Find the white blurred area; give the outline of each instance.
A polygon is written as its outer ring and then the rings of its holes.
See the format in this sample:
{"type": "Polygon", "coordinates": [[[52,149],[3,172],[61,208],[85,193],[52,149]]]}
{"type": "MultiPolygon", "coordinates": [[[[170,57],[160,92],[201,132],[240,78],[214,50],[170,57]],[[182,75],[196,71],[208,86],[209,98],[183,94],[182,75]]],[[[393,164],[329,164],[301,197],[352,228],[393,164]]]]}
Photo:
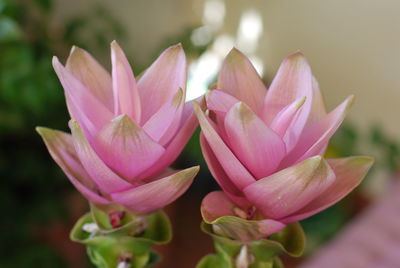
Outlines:
{"type": "Polygon", "coordinates": [[[179,34],[188,26],[198,26],[192,37],[193,42],[204,42],[214,37],[214,43],[207,52],[190,66],[191,77],[189,98],[193,98],[205,90],[206,85],[213,79],[223,58],[234,44],[249,56],[259,72],[270,82],[282,59],[293,51],[300,50],[306,55],[319,82],[330,109],[336,106],[348,95],[354,93],[357,98],[349,116],[358,126],[367,127],[374,123],[380,123],[390,136],[400,138],[399,104],[400,100],[400,31],[400,0],[377,1],[373,0],[341,0],[331,1],[309,0],[298,1],[288,0],[255,0],[251,1],[233,0],[149,0],[143,1],[135,0],[68,0],[58,0],[58,10],[57,19],[61,21],[65,18],[82,13],[98,2],[106,5],[112,15],[120,20],[127,31],[128,39],[122,46],[128,50],[135,60],[143,64],[151,62],[153,53],[166,38],[179,34]]]}

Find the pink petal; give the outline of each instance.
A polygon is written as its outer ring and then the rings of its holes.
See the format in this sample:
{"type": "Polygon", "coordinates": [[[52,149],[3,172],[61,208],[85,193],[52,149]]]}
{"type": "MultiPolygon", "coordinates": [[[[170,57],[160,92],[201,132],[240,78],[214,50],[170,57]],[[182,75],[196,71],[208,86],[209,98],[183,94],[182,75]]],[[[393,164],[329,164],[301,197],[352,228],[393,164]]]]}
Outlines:
{"type": "Polygon", "coordinates": [[[326,116],[312,125],[306,127],[300,138],[297,146],[288,154],[284,160],[282,165],[286,167],[299,162],[305,159],[318,154],[323,153],[323,149],[327,144],[332,136],[336,131],[339,127],[343,121],[346,114],[353,102],[355,96],[349,96],[345,101],[326,116]]]}
{"type": "Polygon", "coordinates": [[[93,202],[103,204],[110,203],[107,199],[101,196],[97,186],[92,180],[85,170],[76,154],[71,135],[60,131],[52,130],[47,128],[37,127],[36,130],[42,137],[50,154],[55,161],[61,168],[71,182],[85,198],[93,202]]]}
{"type": "Polygon", "coordinates": [[[266,94],[262,116],[267,125],[270,125],[273,120],[283,108],[299,98],[306,97],[306,100],[302,108],[300,113],[293,124],[289,129],[291,138],[286,143],[288,152],[295,145],[300,134],[301,133],[308,118],[313,100],[312,95],[312,77],[311,70],[304,56],[299,51],[287,57],[282,63],[275,77],[272,82],[267,94],[266,94]]]}
{"type": "Polygon", "coordinates": [[[232,96],[219,90],[214,89],[207,92],[205,96],[206,98],[207,108],[212,111],[217,113],[223,116],[230,110],[232,106],[238,102],[239,102],[239,100],[232,96]]]}
{"type": "Polygon", "coordinates": [[[182,46],[179,44],[169,48],[162,53],[158,58],[145,72],[138,82],[138,87],[141,99],[141,103],[147,103],[142,108],[142,122],[146,122],[162,105],[172,99],[176,92],[181,87],[184,91],[184,97],[185,95],[187,74],[186,67],[186,61],[182,46]]]}
{"type": "Polygon", "coordinates": [[[183,104],[182,101],[184,97],[183,89],[179,89],[175,95],[173,99],[162,105],[160,109],[155,113],[150,118],[143,126],[143,128],[150,137],[157,142],[162,145],[166,144],[173,136],[176,132],[179,126],[180,121],[182,113],[183,104]]]}
{"type": "Polygon", "coordinates": [[[349,194],[353,189],[359,185],[371,167],[374,161],[371,157],[348,157],[347,158],[327,159],[328,164],[329,164],[336,176],[336,178],[332,185],[324,191],[319,194],[314,200],[300,210],[295,212],[294,214],[282,220],[284,223],[302,220],[315,214],[331,206],[349,194]]]}
{"type": "Polygon", "coordinates": [[[79,47],[73,46],[69,56],[66,63],[66,69],[82,83],[91,93],[95,97],[105,106],[111,111],[113,111],[113,101],[112,82],[110,74],[87,52],[79,47]]]}
{"type": "Polygon", "coordinates": [[[263,100],[267,91],[265,86],[262,80],[246,56],[244,55],[238,50],[234,48],[227,56],[221,68],[217,84],[217,88],[229,94],[250,106],[255,113],[259,114],[262,110],[263,100]]]}
{"type": "Polygon", "coordinates": [[[64,88],[68,107],[71,117],[77,120],[90,135],[90,137],[105,125],[112,117],[111,111],[95,97],[93,96],[91,92],[61,64],[55,56],[53,59],[53,66],[64,88]]]}
{"type": "Polygon", "coordinates": [[[298,114],[300,110],[306,99],[305,97],[301,98],[300,98],[288,105],[279,112],[272,122],[270,128],[276,133],[280,136],[284,138],[286,131],[293,121],[298,114]]]}
{"type": "Polygon", "coordinates": [[[107,167],[99,157],[94,151],[89,143],[86,138],[77,121],[71,119],[70,123],[70,127],[72,132],[73,141],[77,155],[85,169],[93,179],[100,188],[102,190],[107,193],[118,191],[125,189],[132,185],[117,175],[107,167]]]}
{"type": "Polygon", "coordinates": [[[200,143],[202,151],[203,156],[212,175],[228,197],[234,202],[241,207],[245,208],[250,206],[249,202],[243,197],[243,193],[233,184],[226,173],[223,169],[209,145],[202,132],[200,135],[200,143]]]}
{"type": "Polygon", "coordinates": [[[216,191],[210,193],[202,200],[201,211],[204,221],[217,227],[220,232],[228,235],[231,239],[245,241],[252,241],[261,239],[279,231],[285,227],[285,224],[281,223],[281,222],[269,219],[255,220],[249,220],[239,217],[239,214],[246,213],[243,211],[239,213],[234,212],[241,209],[236,207],[227,197],[222,191],[216,191]]]}
{"type": "Polygon", "coordinates": [[[168,144],[164,146],[166,150],[164,154],[160,158],[152,167],[152,168],[146,171],[139,175],[140,178],[146,178],[154,176],[169,166],[173,163],[182,151],[189,140],[193,134],[194,130],[197,128],[198,122],[196,117],[193,111],[191,103],[186,103],[182,113],[181,123],[175,135],[168,144]]]}
{"type": "Polygon", "coordinates": [[[258,181],[245,188],[244,193],[248,200],[253,203],[256,207],[262,211],[265,217],[278,220],[287,216],[303,208],[324,191],[335,181],[335,175],[330,167],[322,157],[317,156],[308,159],[296,165],[280,171],[258,181]]]}
{"type": "Polygon", "coordinates": [[[309,125],[321,119],[326,116],[327,113],[325,103],[317,81],[313,76],[312,90],[313,88],[313,99],[310,114],[308,120],[307,125],[309,125]]]}
{"type": "Polygon", "coordinates": [[[225,128],[229,141],[230,148],[232,149],[236,156],[251,172],[256,178],[262,178],[271,174],[275,170],[286,153],[285,145],[280,137],[274,132],[243,103],[239,102],[232,107],[225,117],[225,128]]]}
{"type": "Polygon", "coordinates": [[[119,203],[125,206],[133,212],[140,214],[146,214],[162,208],[168,205],[174,201],[184,193],[188,189],[199,170],[199,166],[194,167],[179,171],[169,176],[122,192],[112,194],[112,199],[117,203],[119,203]]]}
{"type": "Polygon", "coordinates": [[[112,70],[113,87],[114,97],[114,111],[115,115],[125,114],[131,117],[135,121],[139,124],[141,116],[141,106],[139,94],[136,84],[136,81],[129,63],[123,51],[115,40],[111,44],[112,70]]]}
{"type": "Polygon", "coordinates": [[[253,177],[240,162],[226,145],[217,133],[209,120],[196,102],[193,103],[194,110],[198,118],[203,134],[219,162],[230,179],[240,190],[255,181],[253,177]]]}
{"type": "Polygon", "coordinates": [[[163,147],[154,141],[133,121],[127,115],[121,115],[110,122],[93,140],[93,144],[98,154],[109,167],[126,179],[130,180],[134,179],[137,175],[149,168],[158,160],[165,151],[163,147]]]}

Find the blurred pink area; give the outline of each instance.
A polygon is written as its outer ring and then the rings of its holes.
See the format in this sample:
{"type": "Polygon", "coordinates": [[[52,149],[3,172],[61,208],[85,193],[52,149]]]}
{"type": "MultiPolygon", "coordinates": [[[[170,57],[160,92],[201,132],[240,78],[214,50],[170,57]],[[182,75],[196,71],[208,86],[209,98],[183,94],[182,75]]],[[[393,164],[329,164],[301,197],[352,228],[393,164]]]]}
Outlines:
{"type": "Polygon", "coordinates": [[[365,268],[396,268],[400,267],[400,180],[396,180],[391,186],[386,195],[374,203],[355,219],[340,233],[335,238],[332,242],[323,247],[301,266],[301,268],[365,268]]]}

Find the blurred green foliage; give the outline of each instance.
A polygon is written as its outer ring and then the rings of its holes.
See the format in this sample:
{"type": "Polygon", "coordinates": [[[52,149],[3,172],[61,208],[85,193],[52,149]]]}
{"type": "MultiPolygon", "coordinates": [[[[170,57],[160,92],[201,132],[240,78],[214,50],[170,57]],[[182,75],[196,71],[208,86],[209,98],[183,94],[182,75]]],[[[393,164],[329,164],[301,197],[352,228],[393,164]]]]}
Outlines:
{"type": "Polygon", "coordinates": [[[78,40],[85,40],[85,47],[92,49],[108,48],[109,40],[123,38],[123,30],[110,15],[101,7],[93,8],[90,14],[72,19],[61,27],[57,27],[53,20],[53,0],[26,1],[22,0],[0,0],[0,178],[0,208],[2,215],[0,223],[1,230],[0,237],[0,267],[66,267],[65,263],[44,240],[45,234],[40,233],[56,219],[64,219],[69,216],[65,207],[65,199],[72,187],[59,168],[51,160],[41,140],[34,130],[35,126],[40,125],[65,130],[69,119],[61,87],[51,65],[51,59],[53,55],[65,57],[73,44],[82,45],[78,40]]]}

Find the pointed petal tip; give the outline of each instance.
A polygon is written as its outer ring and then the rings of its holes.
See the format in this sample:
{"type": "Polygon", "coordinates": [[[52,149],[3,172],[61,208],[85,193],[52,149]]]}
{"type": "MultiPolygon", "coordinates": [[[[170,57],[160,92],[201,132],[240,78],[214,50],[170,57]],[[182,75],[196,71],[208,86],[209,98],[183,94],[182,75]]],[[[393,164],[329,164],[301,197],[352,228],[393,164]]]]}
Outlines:
{"type": "Polygon", "coordinates": [[[306,97],[305,95],[304,97],[300,98],[296,101],[296,109],[300,108],[305,102],[307,98],[306,97]]]}
{"type": "Polygon", "coordinates": [[[43,136],[50,132],[51,131],[50,129],[45,127],[37,126],[36,128],[35,126],[35,131],[41,136],[43,136]]]}
{"type": "Polygon", "coordinates": [[[52,59],[52,64],[54,68],[59,67],[57,66],[61,65],[61,63],[58,58],[57,56],[53,56],[52,59]]]}
{"type": "Polygon", "coordinates": [[[299,66],[309,66],[308,62],[305,56],[302,52],[298,50],[291,54],[286,57],[283,62],[288,62],[292,64],[295,64],[299,66]]]}
{"type": "Polygon", "coordinates": [[[117,41],[115,40],[113,40],[110,44],[110,46],[112,50],[117,50],[115,49],[121,50],[121,48],[117,41]]]}
{"type": "Polygon", "coordinates": [[[227,55],[225,59],[225,62],[231,64],[239,63],[243,61],[243,59],[244,59],[248,58],[238,49],[234,47],[233,47],[227,55]]]}

